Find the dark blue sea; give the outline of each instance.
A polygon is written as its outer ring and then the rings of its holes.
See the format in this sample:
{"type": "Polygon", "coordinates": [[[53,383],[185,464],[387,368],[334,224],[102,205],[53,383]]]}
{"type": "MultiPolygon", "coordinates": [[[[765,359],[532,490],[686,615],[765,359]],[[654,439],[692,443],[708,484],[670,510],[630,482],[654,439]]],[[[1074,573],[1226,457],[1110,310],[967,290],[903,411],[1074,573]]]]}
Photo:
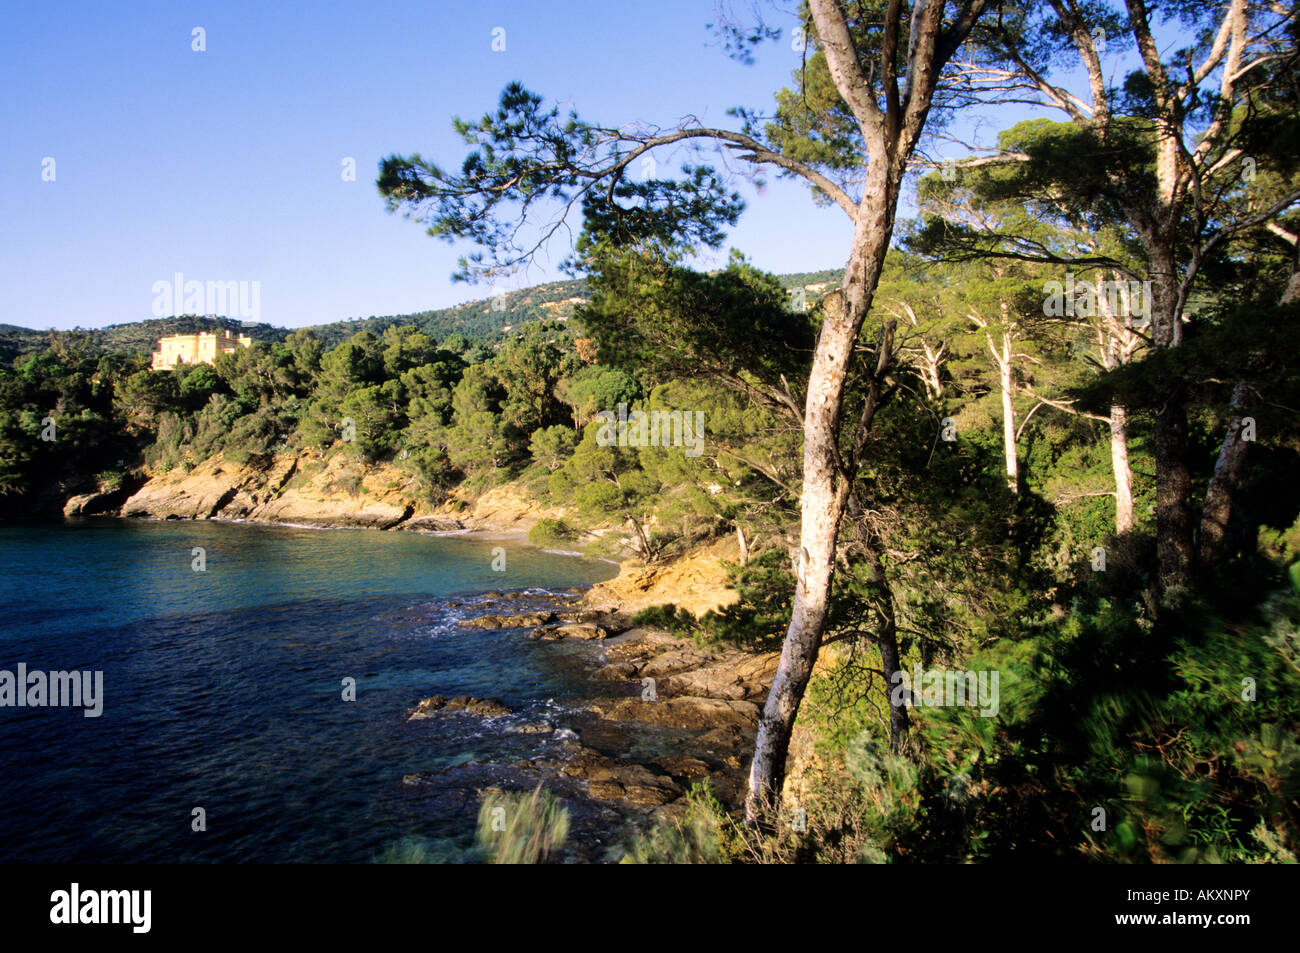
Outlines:
{"type": "Polygon", "coordinates": [[[477,593],[530,591],[539,603],[566,589],[611,577],[614,565],[542,552],[523,544],[376,531],[321,530],[200,522],[136,522],[104,519],[53,525],[0,526],[0,670],[103,670],[103,714],[87,719],[80,708],[0,708],[0,862],[369,862],[402,855],[411,845],[472,843],[463,812],[453,817],[403,783],[405,777],[478,761],[508,762],[543,755],[558,742],[554,732],[520,733],[520,724],[558,725],[582,690],[581,676],[565,644],[531,642],[517,630],[473,630],[454,625],[468,614],[517,611],[524,603],[474,610],[477,593]],[[516,713],[505,718],[405,719],[418,700],[436,694],[497,698],[516,713]],[[506,571],[493,571],[494,547],[505,547],[506,571]],[[356,679],[356,701],[343,701],[343,679],[356,679]],[[206,813],[206,832],[191,830],[196,806],[206,813]],[[206,570],[194,571],[195,547],[203,548],[206,570]]]}

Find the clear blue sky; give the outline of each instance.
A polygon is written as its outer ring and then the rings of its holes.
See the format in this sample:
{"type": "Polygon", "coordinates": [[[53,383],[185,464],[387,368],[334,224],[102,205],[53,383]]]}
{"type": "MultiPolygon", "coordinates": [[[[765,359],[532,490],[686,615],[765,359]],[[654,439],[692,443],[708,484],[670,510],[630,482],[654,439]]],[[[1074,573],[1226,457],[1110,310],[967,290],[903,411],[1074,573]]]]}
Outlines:
{"type": "MultiPolygon", "coordinates": [[[[800,61],[787,32],[796,24],[763,3],[769,24],[786,29],[781,42],[763,44],[752,67],[733,61],[707,26],[716,13],[713,0],[657,0],[647,3],[571,0],[364,3],[360,2],[57,2],[12,6],[0,16],[0,128],[0,223],[4,236],[0,322],[38,328],[96,327],[151,317],[155,285],[179,272],[192,282],[259,282],[261,320],[287,327],[437,308],[556,278],[569,247],[558,243],[539,265],[492,288],[451,282],[456,260],[471,249],[431,239],[418,224],[386,212],[373,182],[382,156],[418,152],[446,167],[458,167],[466,151],[449,126],[453,115],[476,117],[495,107],[502,87],[512,79],[602,125],[647,122],[669,127],[690,114],[707,124],[735,127],[725,110],[739,104],[767,110],[800,61]],[[356,160],[356,181],[341,180],[343,158],[356,160]],[[505,29],[506,51],[493,52],[493,30],[505,29]],[[206,51],[191,49],[196,26],[205,30],[206,51]],[[54,159],[55,181],[42,181],[45,158],[54,159]]],[[[779,273],[843,266],[852,230],[839,208],[814,207],[803,184],[768,173],[763,193],[737,179],[749,207],[728,241],[762,268],[779,273]]],[[[1017,106],[991,116],[961,115],[957,131],[984,140],[1031,113],[1017,106]]],[[[1116,81],[1131,53],[1117,47],[1106,59],[1116,81]]],[[[685,152],[660,158],[659,172],[686,157],[685,152]]],[[[725,263],[727,248],[697,265],[725,263]]],[[[1185,40],[1161,30],[1167,45],[1185,40]]]]}
{"type": "MultiPolygon", "coordinates": [[[[284,327],[441,307],[489,294],[486,287],[451,283],[455,260],[468,249],[428,238],[421,227],[386,211],[373,183],[381,156],[415,151],[454,168],[465,154],[449,128],[451,115],[477,116],[494,105],[504,83],[517,78],[552,100],[570,101],[585,118],[613,125],[639,120],[670,124],[687,114],[721,125],[731,105],[768,106],[799,60],[788,42],[764,46],[755,67],[729,60],[706,26],[715,11],[709,0],[639,3],[582,2],[364,3],[25,3],[8,7],[0,31],[0,119],[6,139],[0,154],[0,218],[4,230],[2,322],[38,328],[95,327],[150,317],[154,283],[182,271],[188,280],[261,281],[261,319],[284,327]],[[343,157],[356,158],[357,182],[340,181],[343,157]],[[491,51],[492,29],[506,28],[506,52],[491,51]],[[191,30],[206,29],[206,52],[191,51],[191,30]],[[42,182],[43,158],[54,157],[56,181],[42,182]]],[[[730,241],[764,268],[780,272],[842,266],[850,231],[841,211],[813,207],[802,184],[770,178],[763,196],[742,185],[750,206],[730,241]]],[[[520,287],[558,277],[552,266],[512,280],[520,287]]],[[[568,248],[556,247],[550,265],[558,265],[568,248]]]]}

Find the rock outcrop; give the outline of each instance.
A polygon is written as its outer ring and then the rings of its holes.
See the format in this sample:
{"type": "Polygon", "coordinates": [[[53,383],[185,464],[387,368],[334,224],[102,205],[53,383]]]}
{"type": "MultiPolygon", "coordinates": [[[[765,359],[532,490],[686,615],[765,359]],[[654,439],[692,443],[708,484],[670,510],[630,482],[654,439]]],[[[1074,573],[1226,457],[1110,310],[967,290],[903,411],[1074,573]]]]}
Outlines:
{"type": "Polygon", "coordinates": [[[570,623],[554,626],[545,626],[535,629],[531,634],[532,638],[544,641],[555,641],[563,639],[602,640],[607,637],[608,632],[604,627],[591,623],[570,623]]]}
{"type": "Polygon", "coordinates": [[[735,602],[739,596],[729,585],[725,562],[738,560],[738,544],[729,537],[671,562],[646,565],[637,560],[623,562],[618,576],[595,586],[584,596],[583,605],[606,611],[630,615],[648,607],[673,604],[698,616],[735,602]]]}
{"type": "MultiPolygon", "coordinates": [[[[561,508],[545,507],[513,484],[496,487],[473,500],[457,495],[442,505],[434,505],[423,495],[413,472],[390,463],[367,464],[339,449],[324,454],[312,449],[280,453],[238,464],[219,454],[187,470],[179,468],[151,477],[125,500],[118,499],[94,512],[118,511],[121,516],[166,519],[220,519],[333,528],[395,529],[423,533],[474,532],[512,537],[525,535],[541,517],[562,518],[570,514],[561,508]]],[[[69,499],[70,515],[89,512],[93,494],[69,499]]]]}
{"type": "Polygon", "coordinates": [[[408,721],[426,719],[440,712],[465,711],[474,714],[492,717],[512,714],[512,710],[494,699],[484,699],[467,696],[460,696],[449,699],[436,695],[420,701],[408,717],[408,721]]]}
{"type": "Polygon", "coordinates": [[[219,454],[186,471],[176,469],[152,478],[121,506],[121,516],[149,516],[161,519],[222,519],[325,527],[389,529],[414,517],[420,507],[412,474],[387,464],[367,465],[338,453],[325,460],[311,450],[293,454],[278,454],[267,463],[232,463],[219,454]]]}
{"type": "Polygon", "coordinates": [[[506,615],[486,615],[470,619],[458,620],[457,625],[464,628],[483,629],[516,628],[541,626],[554,620],[554,613],[546,610],[540,610],[506,615]]]}

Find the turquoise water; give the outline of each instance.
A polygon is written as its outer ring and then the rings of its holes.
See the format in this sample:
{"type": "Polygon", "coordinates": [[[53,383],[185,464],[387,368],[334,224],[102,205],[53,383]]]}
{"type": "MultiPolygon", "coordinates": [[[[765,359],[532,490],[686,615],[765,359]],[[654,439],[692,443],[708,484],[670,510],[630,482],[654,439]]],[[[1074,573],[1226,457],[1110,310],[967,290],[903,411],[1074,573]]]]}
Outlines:
{"type": "Polygon", "coordinates": [[[460,629],[455,619],[487,611],[518,611],[526,602],[486,610],[444,606],[486,591],[534,590],[539,604],[552,592],[609,578],[616,570],[609,563],[547,554],[521,544],[371,531],[316,530],[215,523],[94,520],[66,524],[0,528],[0,670],[103,670],[103,716],[89,719],[77,708],[0,708],[0,861],[175,862],[366,862],[403,840],[473,837],[464,820],[420,800],[401,779],[475,760],[508,761],[548,754],[553,733],[521,734],[513,729],[524,723],[559,724],[583,686],[564,647],[531,642],[517,631],[460,629]],[[407,723],[404,715],[419,699],[434,694],[498,698],[517,713],[508,719],[462,717],[407,723]],[[206,812],[206,832],[191,830],[194,807],[206,812]],[[356,701],[343,701],[343,679],[356,679],[356,701]],[[492,570],[496,546],[505,548],[505,572],[492,570]],[[195,547],[203,548],[206,571],[194,571],[195,547]]]}

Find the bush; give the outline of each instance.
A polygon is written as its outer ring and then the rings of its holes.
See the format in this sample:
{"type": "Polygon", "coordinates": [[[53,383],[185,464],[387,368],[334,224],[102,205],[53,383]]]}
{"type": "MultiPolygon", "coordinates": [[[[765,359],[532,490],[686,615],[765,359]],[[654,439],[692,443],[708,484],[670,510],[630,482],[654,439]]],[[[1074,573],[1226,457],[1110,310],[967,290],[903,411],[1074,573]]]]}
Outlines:
{"type": "Polygon", "coordinates": [[[121,471],[111,470],[101,472],[95,476],[95,480],[101,492],[117,491],[122,487],[124,479],[124,475],[121,471]]]}
{"type": "Polygon", "coordinates": [[[634,614],[631,620],[634,626],[642,626],[667,630],[675,633],[688,632],[696,626],[696,619],[688,610],[680,609],[671,603],[646,608],[634,614]]]}
{"type": "Polygon", "coordinates": [[[709,785],[707,781],[692,786],[686,795],[687,811],[681,820],[658,825],[648,833],[634,838],[628,845],[620,862],[627,864],[719,864],[733,862],[734,841],[731,834],[732,823],[721,803],[713,796],[709,785]]]}
{"type": "Polygon", "coordinates": [[[707,639],[762,650],[777,648],[783,642],[792,609],[795,581],[786,553],[777,549],[768,549],[752,557],[744,567],[728,566],[729,583],[738,591],[739,601],[702,617],[700,626],[707,639]]]}
{"type": "Polygon", "coordinates": [[[529,542],[540,547],[554,546],[562,544],[570,544],[576,541],[578,537],[578,533],[562,521],[553,519],[542,519],[529,531],[529,542]]]}
{"type": "Polygon", "coordinates": [[[570,821],[568,812],[553,795],[540,785],[530,794],[493,791],[484,799],[478,818],[477,839],[480,848],[495,864],[533,864],[544,863],[563,846],[568,836],[570,821]]]}

